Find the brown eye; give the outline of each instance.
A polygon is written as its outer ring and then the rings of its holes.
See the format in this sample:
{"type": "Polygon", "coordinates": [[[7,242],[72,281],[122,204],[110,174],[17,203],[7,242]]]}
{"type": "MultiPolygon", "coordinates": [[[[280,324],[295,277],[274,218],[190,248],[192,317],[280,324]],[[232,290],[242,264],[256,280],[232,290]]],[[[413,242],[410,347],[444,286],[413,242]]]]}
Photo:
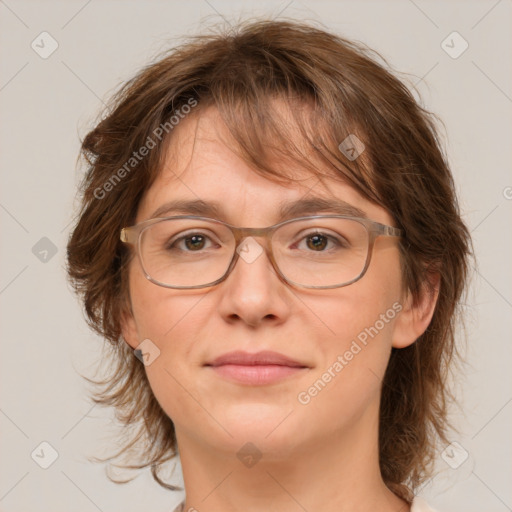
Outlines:
{"type": "Polygon", "coordinates": [[[173,251],[190,252],[197,252],[211,248],[214,245],[209,236],[201,233],[189,233],[189,234],[176,238],[175,238],[167,243],[165,250],[175,252],[173,251]]]}
{"type": "Polygon", "coordinates": [[[187,237],[184,239],[186,247],[191,250],[203,249],[205,244],[205,237],[201,235],[192,235],[194,236],[187,237]]]}
{"type": "Polygon", "coordinates": [[[328,238],[326,236],[318,234],[315,234],[308,237],[307,238],[307,247],[315,251],[322,250],[326,247],[328,242],[328,238]]]}

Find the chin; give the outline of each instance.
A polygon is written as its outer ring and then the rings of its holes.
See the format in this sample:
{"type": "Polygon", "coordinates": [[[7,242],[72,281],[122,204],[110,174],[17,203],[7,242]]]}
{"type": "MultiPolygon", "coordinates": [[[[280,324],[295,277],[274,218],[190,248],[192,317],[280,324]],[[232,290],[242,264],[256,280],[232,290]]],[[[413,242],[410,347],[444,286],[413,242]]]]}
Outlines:
{"type": "Polygon", "coordinates": [[[276,446],[296,441],[292,438],[300,431],[294,417],[293,407],[284,407],[278,404],[252,403],[223,406],[218,413],[211,412],[215,419],[234,437],[224,436],[225,440],[230,443],[235,442],[236,446],[250,442],[261,445],[262,449],[264,445],[272,445],[274,450],[276,446]]]}

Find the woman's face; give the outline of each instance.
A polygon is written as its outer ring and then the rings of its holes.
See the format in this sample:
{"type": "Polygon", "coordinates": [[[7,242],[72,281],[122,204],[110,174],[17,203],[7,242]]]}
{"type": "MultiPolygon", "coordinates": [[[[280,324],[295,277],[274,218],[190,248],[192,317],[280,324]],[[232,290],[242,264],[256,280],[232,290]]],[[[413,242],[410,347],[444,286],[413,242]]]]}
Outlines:
{"type": "MultiPolygon", "coordinates": [[[[306,449],[331,436],[355,431],[364,424],[376,428],[381,383],[400,321],[402,282],[396,238],[379,237],[376,241],[370,266],[362,279],[346,287],[320,290],[293,288],[280,280],[256,237],[248,247],[255,258],[240,258],[227,280],[209,288],[190,290],[169,289],[154,284],[145,277],[136,258],[128,269],[133,316],[124,320],[123,335],[134,349],[146,339],[158,348],[159,356],[151,358],[146,370],[152,389],[161,406],[175,424],[179,443],[187,438],[232,455],[248,442],[277,457],[298,449],[306,449]],[[215,359],[234,350],[253,354],[263,351],[272,351],[299,363],[299,367],[250,368],[210,366],[215,359]],[[255,383],[254,379],[273,372],[275,378],[255,383]]],[[[164,168],[141,202],[136,222],[150,218],[157,209],[172,200],[199,200],[217,203],[226,222],[242,227],[265,227],[281,222],[278,213],[282,206],[301,199],[317,197],[346,202],[366,213],[367,217],[384,224],[393,224],[390,215],[383,209],[367,201],[348,185],[333,179],[321,181],[311,174],[297,170],[298,180],[283,186],[258,175],[222,142],[229,137],[215,109],[211,107],[197,116],[189,116],[175,128],[164,168]]],[[[167,212],[168,216],[185,212],[167,212]]]]}

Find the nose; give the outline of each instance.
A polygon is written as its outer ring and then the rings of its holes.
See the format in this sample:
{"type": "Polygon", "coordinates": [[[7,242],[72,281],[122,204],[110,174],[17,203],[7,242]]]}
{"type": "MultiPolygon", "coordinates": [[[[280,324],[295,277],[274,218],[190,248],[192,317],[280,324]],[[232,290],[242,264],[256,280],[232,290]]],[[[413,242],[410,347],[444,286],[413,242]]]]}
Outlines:
{"type": "Polygon", "coordinates": [[[264,323],[270,322],[278,324],[286,320],[290,313],[290,293],[286,285],[280,278],[273,267],[264,247],[253,237],[247,237],[237,246],[238,257],[235,266],[225,280],[219,284],[218,292],[222,294],[218,310],[228,323],[243,322],[251,327],[256,327],[264,323]]]}

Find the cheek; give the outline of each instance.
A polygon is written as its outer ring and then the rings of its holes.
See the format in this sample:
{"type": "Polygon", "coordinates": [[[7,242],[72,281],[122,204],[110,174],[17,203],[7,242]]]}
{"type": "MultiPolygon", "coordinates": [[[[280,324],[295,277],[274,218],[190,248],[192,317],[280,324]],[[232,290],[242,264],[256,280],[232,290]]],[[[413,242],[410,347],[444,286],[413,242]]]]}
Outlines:
{"type": "Polygon", "coordinates": [[[170,339],[175,338],[177,334],[183,335],[183,331],[198,325],[197,311],[200,307],[201,299],[206,295],[191,291],[175,290],[158,286],[146,279],[137,268],[130,276],[130,285],[132,305],[134,315],[140,340],[148,338],[163,348],[167,347],[170,339]],[[194,316],[194,323],[189,319],[194,316]]]}
{"type": "Polygon", "coordinates": [[[395,247],[384,244],[379,247],[379,239],[375,243],[374,256],[366,273],[360,280],[348,286],[333,291],[332,295],[326,296],[320,300],[319,308],[326,323],[330,328],[332,337],[339,340],[343,344],[360,336],[364,343],[364,334],[369,329],[374,333],[375,324],[381,337],[387,339],[392,337],[393,324],[402,298],[401,289],[402,279],[398,251],[395,247]]]}
{"type": "Polygon", "coordinates": [[[378,402],[380,395],[382,382],[389,359],[391,348],[393,327],[396,310],[391,303],[384,308],[364,306],[352,309],[347,308],[343,314],[339,314],[337,325],[337,336],[332,336],[329,343],[322,342],[324,354],[322,362],[301,387],[295,397],[304,417],[303,428],[315,430],[321,424],[323,429],[334,430],[356,424],[359,419],[369,411],[378,411],[378,402]]]}
{"type": "Polygon", "coordinates": [[[146,279],[136,267],[130,277],[130,287],[133,313],[136,321],[139,342],[150,340],[154,356],[145,368],[150,385],[155,396],[164,411],[170,418],[179,417],[179,411],[186,410],[188,414],[200,414],[201,410],[193,411],[197,404],[190,399],[186,389],[191,388],[186,369],[195,363],[194,350],[195,344],[201,337],[197,335],[205,330],[204,325],[211,315],[203,311],[205,293],[199,294],[193,291],[173,290],[157,286],[146,279]]]}
{"type": "Polygon", "coordinates": [[[322,361],[310,382],[311,387],[304,389],[303,402],[315,402],[315,413],[322,415],[322,408],[331,406],[335,403],[342,404],[349,417],[356,409],[361,408],[379,395],[381,383],[388,363],[392,345],[395,321],[401,310],[401,274],[397,251],[391,248],[379,252],[379,258],[374,258],[365,276],[355,283],[321,299],[318,298],[317,310],[322,312],[322,318],[329,328],[325,337],[317,337],[317,346],[322,348],[322,361]],[[323,392],[324,387],[333,391],[323,392]]]}

